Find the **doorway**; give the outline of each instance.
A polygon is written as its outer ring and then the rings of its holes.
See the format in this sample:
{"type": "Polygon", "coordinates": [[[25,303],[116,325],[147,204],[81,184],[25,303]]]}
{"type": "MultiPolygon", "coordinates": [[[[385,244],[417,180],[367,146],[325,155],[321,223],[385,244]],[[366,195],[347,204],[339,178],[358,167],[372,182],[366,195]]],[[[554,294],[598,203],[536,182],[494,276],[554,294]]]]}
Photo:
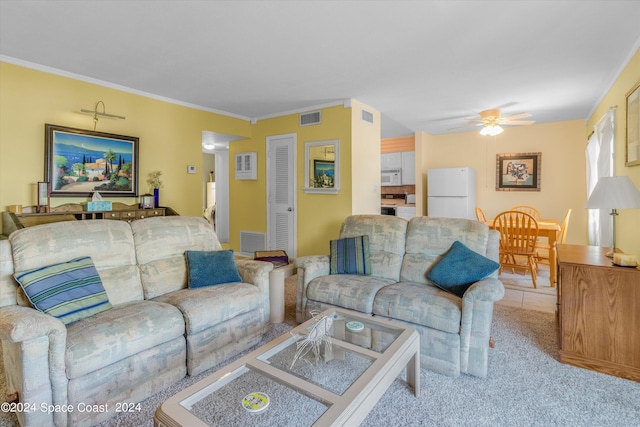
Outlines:
{"type": "Polygon", "coordinates": [[[295,133],[268,137],[266,140],[267,156],[267,248],[274,250],[285,250],[290,258],[295,258],[297,248],[296,241],[297,229],[296,196],[295,192],[296,186],[296,143],[297,137],[295,133]]]}
{"type": "Polygon", "coordinates": [[[229,172],[229,155],[228,151],[230,142],[243,139],[244,137],[208,131],[202,131],[202,138],[203,166],[203,208],[205,211],[205,217],[213,215],[212,214],[207,198],[215,198],[215,204],[213,211],[214,225],[217,237],[220,243],[228,243],[230,234],[229,219],[229,180],[228,176],[229,172]],[[207,192],[210,171],[214,171],[215,192],[213,197],[208,197],[207,192]]]}

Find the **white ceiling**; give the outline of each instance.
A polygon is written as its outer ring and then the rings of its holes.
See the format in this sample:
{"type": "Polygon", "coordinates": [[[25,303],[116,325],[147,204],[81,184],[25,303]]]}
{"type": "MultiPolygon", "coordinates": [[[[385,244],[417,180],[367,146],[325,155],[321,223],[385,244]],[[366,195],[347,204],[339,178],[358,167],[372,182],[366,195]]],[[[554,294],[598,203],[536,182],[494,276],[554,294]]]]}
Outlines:
{"type": "Polygon", "coordinates": [[[489,108],[502,107],[504,116],[529,111],[537,123],[587,118],[640,44],[640,0],[438,1],[158,1],[136,0],[122,1],[0,0],[0,59],[22,65],[43,66],[100,82],[243,118],[261,118],[354,98],[382,112],[383,137],[408,135],[416,131],[438,134],[455,132],[449,129],[468,123],[463,119],[489,108]]]}

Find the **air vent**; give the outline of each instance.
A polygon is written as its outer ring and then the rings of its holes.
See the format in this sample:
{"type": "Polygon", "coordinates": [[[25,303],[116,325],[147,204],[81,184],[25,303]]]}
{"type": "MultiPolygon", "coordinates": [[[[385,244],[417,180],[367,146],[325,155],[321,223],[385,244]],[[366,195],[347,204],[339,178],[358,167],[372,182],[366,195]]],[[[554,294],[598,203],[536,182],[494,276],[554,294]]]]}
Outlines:
{"type": "Polygon", "coordinates": [[[300,126],[306,126],[319,124],[321,121],[321,113],[320,111],[316,111],[314,112],[304,113],[300,114],[300,126]]]}
{"type": "Polygon", "coordinates": [[[245,231],[240,231],[240,252],[249,255],[253,255],[257,251],[266,250],[266,237],[264,233],[260,233],[245,231]]]}
{"type": "Polygon", "coordinates": [[[374,114],[371,112],[364,109],[362,109],[362,121],[372,124],[374,123],[374,114]]]}

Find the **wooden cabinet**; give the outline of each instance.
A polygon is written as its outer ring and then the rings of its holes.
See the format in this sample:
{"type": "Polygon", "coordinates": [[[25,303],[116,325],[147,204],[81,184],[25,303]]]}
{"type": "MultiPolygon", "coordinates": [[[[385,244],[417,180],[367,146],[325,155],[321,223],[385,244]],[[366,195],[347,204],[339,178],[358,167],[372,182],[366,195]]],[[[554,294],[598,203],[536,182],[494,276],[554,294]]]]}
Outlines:
{"type": "Polygon", "coordinates": [[[557,250],[558,267],[558,313],[559,357],[561,362],[640,382],[640,269],[632,267],[620,267],[612,264],[612,260],[604,255],[609,248],[573,245],[558,245],[557,250]]]}
{"type": "Polygon", "coordinates": [[[2,212],[3,235],[7,236],[12,232],[18,229],[43,224],[54,222],[81,220],[99,220],[104,219],[130,221],[160,216],[178,215],[174,210],[168,207],[161,207],[150,209],[141,209],[137,205],[127,205],[120,203],[114,203],[114,209],[110,211],[84,211],[81,204],[67,204],[60,207],[52,208],[52,212],[42,213],[28,213],[16,214],[9,212],[2,212]]]}

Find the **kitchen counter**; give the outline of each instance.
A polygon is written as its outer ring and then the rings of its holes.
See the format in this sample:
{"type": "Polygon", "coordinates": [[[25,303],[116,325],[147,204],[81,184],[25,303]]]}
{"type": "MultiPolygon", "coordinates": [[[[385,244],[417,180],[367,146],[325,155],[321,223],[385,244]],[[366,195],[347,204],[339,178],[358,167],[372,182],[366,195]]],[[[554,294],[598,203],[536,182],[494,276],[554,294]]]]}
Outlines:
{"type": "Polygon", "coordinates": [[[407,206],[415,206],[415,204],[407,204],[404,199],[382,199],[381,202],[381,206],[384,207],[407,206]]]}

